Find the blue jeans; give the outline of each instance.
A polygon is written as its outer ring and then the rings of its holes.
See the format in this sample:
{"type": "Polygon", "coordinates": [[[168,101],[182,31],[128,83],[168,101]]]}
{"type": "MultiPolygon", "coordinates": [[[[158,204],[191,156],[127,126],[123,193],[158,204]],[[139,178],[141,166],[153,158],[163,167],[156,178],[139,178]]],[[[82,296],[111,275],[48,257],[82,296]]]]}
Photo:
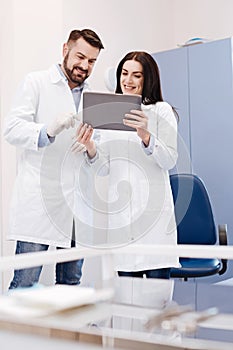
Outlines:
{"type": "MultiPolygon", "coordinates": [[[[78,260],[56,264],[56,284],[63,284],[76,285],[80,284],[80,280],[82,275],[82,271],[83,259],[78,260]]],[[[39,278],[42,270],[42,266],[37,266],[39,267],[27,268],[28,269],[15,270],[13,279],[10,284],[9,289],[21,288],[26,287],[30,287],[39,281],[39,278]]],[[[15,254],[19,254],[32,252],[47,251],[49,247],[48,245],[42,244],[19,241],[17,241],[15,254]]],[[[71,246],[73,247],[75,246],[75,242],[72,240],[71,246]]],[[[62,248],[56,248],[59,249],[64,249],[62,248]]]]}
{"type": "Polygon", "coordinates": [[[170,277],[170,268],[162,268],[160,269],[149,270],[141,271],[134,271],[132,272],[118,271],[118,275],[121,277],[137,277],[142,278],[144,274],[148,278],[152,278],[169,279],[170,277]]]}

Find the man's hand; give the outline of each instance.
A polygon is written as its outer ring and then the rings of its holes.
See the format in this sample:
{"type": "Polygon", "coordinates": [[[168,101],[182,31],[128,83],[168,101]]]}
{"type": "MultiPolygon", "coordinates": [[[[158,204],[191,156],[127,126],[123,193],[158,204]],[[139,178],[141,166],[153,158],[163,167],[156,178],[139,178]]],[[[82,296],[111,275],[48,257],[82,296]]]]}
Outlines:
{"type": "Polygon", "coordinates": [[[96,147],[95,143],[91,138],[93,133],[93,129],[90,125],[84,124],[84,125],[81,123],[78,128],[76,133],[75,140],[71,148],[71,151],[75,152],[80,152],[86,150],[90,158],[93,158],[96,154],[96,147]]]}
{"type": "Polygon", "coordinates": [[[48,136],[53,137],[57,135],[62,131],[65,129],[69,129],[71,127],[73,128],[75,125],[75,120],[73,112],[68,114],[65,114],[60,116],[53,121],[47,128],[47,132],[48,136]]]}

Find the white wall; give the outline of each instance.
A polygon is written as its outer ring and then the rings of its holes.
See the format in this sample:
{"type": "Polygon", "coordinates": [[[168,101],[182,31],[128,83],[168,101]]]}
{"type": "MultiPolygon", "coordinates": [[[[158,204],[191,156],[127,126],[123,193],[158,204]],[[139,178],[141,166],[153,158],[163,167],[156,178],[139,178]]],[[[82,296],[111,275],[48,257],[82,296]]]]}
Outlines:
{"type": "Polygon", "coordinates": [[[98,32],[104,43],[106,48],[102,53],[95,68],[95,72],[90,80],[94,89],[101,90],[105,89],[103,78],[106,67],[116,65],[126,52],[133,50],[145,50],[149,52],[154,52],[172,49],[191,38],[196,37],[203,37],[212,40],[228,37],[233,35],[233,23],[232,19],[233,7],[233,0],[227,0],[134,0],[117,1],[113,0],[92,0],[88,1],[87,9],[83,9],[83,2],[79,0],[69,0],[64,2],[64,25],[63,30],[65,39],[70,28],[78,28],[91,27],[98,32]]]}
{"type": "Polygon", "coordinates": [[[88,1],[88,9],[83,9],[83,2],[78,0],[68,0],[64,5],[64,32],[69,32],[70,28],[81,27],[79,28],[89,27],[93,28],[100,36],[103,41],[105,48],[102,53],[95,68],[95,72],[91,79],[94,89],[105,89],[103,78],[106,67],[111,66],[115,66],[119,61],[128,51],[135,50],[144,50],[151,51],[164,50],[173,46],[173,31],[168,30],[173,27],[173,0],[147,0],[143,1],[135,0],[118,1],[112,0],[108,0],[88,1]]]}
{"type": "MultiPolygon", "coordinates": [[[[3,128],[3,119],[9,109],[14,92],[19,82],[26,73],[33,70],[44,69],[61,58],[63,18],[62,12],[63,0],[43,0],[39,1],[31,0],[0,0],[1,26],[1,42],[0,40],[1,58],[0,70],[1,76],[0,84],[1,104],[0,109],[1,121],[1,125],[3,128]],[[45,16],[45,12],[49,12],[49,17],[45,16]]],[[[8,227],[8,220],[9,206],[11,194],[16,172],[16,155],[15,148],[6,143],[1,136],[1,158],[2,200],[2,223],[1,238],[2,254],[6,255],[13,252],[14,246],[13,242],[6,242],[5,237],[8,227]]],[[[4,289],[8,283],[9,274],[6,274],[4,289]]]]}
{"type": "MultiPolygon", "coordinates": [[[[62,43],[66,40],[71,29],[89,27],[95,30],[100,36],[105,46],[105,50],[101,53],[90,81],[93,89],[100,90],[106,89],[104,83],[104,74],[107,67],[116,65],[126,52],[133,50],[145,50],[149,52],[153,52],[171,49],[193,37],[204,37],[213,40],[233,36],[233,0],[227,0],[130,0],[90,0],[86,2],[78,0],[0,0],[1,28],[0,55],[0,112],[1,122],[9,109],[12,96],[17,84],[27,71],[48,68],[53,62],[58,62],[61,58],[62,43]]],[[[16,171],[16,164],[15,149],[9,145],[1,138],[0,151],[2,189],[2,208],[1,245],[1,254],[9,254],[13,252],[13,245],[6,242],[5,237],[8,225],[7,220],[11,193],[16,171]]],[[[7,274],[6,281],[10,278],[7,274]]]]}
{"type": "Polygon", "coordinates": [[[231,0],[174,0],[174,29],[173,27],[174,35],[174,45],[184,42],[190,38],[197,37],[203,37],[212,40],[222,39],[223,38],[233,36],[233,23],[232,19],[233,9],[233,1],[231,0]]]}

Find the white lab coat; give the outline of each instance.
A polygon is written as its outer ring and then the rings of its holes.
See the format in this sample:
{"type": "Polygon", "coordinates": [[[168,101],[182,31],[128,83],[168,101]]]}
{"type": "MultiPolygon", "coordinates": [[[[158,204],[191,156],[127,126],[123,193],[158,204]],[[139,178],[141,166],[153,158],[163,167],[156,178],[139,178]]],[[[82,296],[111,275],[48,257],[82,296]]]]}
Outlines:
{"type": "MultiPolygon", "coordinates": [[[[97,181],[95,186],[98,193],[95,197],[93,206],[95,213],[99,218],[95,227],[95,234],[89,237],[84,235],[79,239],[90,245],[110,247],[120,247],[130,243],[154,245],[155,253],[160,244],[177,244],[177,235],[173,203],[168,170],[175,166],[177,159],[177,121],[170,105],[165,102],[159,102],[154,105],[142,106],[142,110],[148,117],[148,127],[155,141],[150,154],[147,153],[135,131],[123,131],[101,130],[101,146],[110,157],[109,175],[105,177],[105,186],[99,187],[97,181]],[[107,199],[104,206],[103,198],[107,199]]],[[[115,260],[115,271],[138,271],[166,267],[179,266],[178,258],[167,256],[147,256],[143,254],[139,255],[121,255],[120,248],[115,260]]]]}
{"type": "MultiPolygon", "coordinates": [[[[55,142],[47,147],[38,148],[38,138],[41,129],[44,125],[48,125],[61,114],[68,113],[76,113],[73,97],[69,87],[55,65],[46,71],[34,72],[27,75],[19,89],[9,115],[6,119],[4,134],[7,141],[21,149],[18,165],[18,171],[14,189],[11,207],[8,239],[27,241],[63,247],[70,247],[73,219],[73,208],[74,202],[73,197],[76,180],[76,170],[82,163],[82,171],[88,175],[90,166],[82,153],[74,154],[69,150],[72,143],[72,138],[77,128],[65,130],[55,138],[55,142]]],[[[101,161],[100,158],[95,164],[101,161]]]]}

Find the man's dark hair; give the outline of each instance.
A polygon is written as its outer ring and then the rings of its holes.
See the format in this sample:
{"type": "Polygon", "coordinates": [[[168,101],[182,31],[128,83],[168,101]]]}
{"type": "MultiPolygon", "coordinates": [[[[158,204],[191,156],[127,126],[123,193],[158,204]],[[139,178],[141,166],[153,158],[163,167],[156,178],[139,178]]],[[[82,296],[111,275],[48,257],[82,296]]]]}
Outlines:
{"type": "Polygon", "coordinates": [[[104,48],[104,47],[99,37],[95,32],[90,29],[84,29],[82,30],[72,30],[70,34],[67,43],[74,43],[80,38],[82,38],[92,46],[97,48],[100,50],[104,48]]]}

